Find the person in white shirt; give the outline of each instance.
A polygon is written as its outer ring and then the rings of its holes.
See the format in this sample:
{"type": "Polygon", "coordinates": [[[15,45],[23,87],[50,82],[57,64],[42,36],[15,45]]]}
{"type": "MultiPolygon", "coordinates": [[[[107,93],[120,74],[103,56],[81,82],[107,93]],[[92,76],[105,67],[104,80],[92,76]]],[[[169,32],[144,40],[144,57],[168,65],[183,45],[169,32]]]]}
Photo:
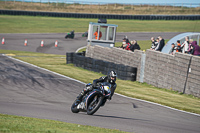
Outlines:
{"type": "Polygon", "coordinates": [[[184,43],[180,46],[183,48],[182,54],[183,53],[188,53],[189,45],[189,37],[187,36],[186,35],[184,43]]]}

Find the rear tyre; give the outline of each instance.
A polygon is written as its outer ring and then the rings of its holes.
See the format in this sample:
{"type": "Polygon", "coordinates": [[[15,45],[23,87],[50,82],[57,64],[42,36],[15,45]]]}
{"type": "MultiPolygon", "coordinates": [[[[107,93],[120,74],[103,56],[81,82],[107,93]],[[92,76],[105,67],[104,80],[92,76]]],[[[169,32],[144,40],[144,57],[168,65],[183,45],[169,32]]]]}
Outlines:
{"type": "Polygon", "coordinates": [[[88,115],[92,115],[100,108],[102,101],[102,96],[97,94],[95,95],[88,100],[88,104],[87,113],[88,115]]]}
{"type": "Polygon", "coordinates": [[[77,109],[78,104],[75,100],[71,107],[71,111],[74,113],[78,113],[79,111],[79,109],[77,109]]]}

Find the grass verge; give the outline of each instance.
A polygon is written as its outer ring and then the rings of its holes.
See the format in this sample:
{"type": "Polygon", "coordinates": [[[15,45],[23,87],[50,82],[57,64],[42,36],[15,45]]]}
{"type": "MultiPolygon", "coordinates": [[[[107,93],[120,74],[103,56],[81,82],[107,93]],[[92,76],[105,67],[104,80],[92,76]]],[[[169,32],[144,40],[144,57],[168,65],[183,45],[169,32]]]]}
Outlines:
{"type": "MultiPolygon", "coordinates": [[[[0,16],[0,33],[61,33],[70,32],[71,30],[75,30],[75,32],[84,32],[88,30],[89,22],[97,22],[97,19],[93,19],[71,18],[49,17],[45,17],[23,16],[1,15],[0,16]]],[[[162,20],[154,20],[150,21],[146,20],[120,20],[108,19],[107,22],[109,24],[114,24],[118,25],[117,32],[196,32],[200,31],[200,22],[199,20],[191,21],[187,20],[189,21],[183,20],[185,21],[175,20],[168,21],[162,20]]]]}
{"type": "MultiPolygon", "coordinates": [[[[117,93],[123,94],[128,96],[131,97],[145,100],[150,101],[175,108],[182,110],[200,114],[200,99],[196,97],[189,95],[181,94],[175,91],[164,89],[154,87],[145,83],[134,82],[122,80],[119,80],[118,78],[117,82],[118,86],[116,90],[117,93]]],[[[46,54],[29,52],[18,51],[4,50],[0,50],[0,53],[6,53],[12,55],[16,58],[30,63],[50,70],[70,77],[81,81],[87,83],[92,82],[94,78],[98,78],[103,75],[102,74],[86,70],[78,67],[74,67],[74,65],[72,64],[66,64],[66,60],[65,56],[61,55],[46,54]]]]}
{"type": "Polygon", "coordinates": [[[30,132],[33,133],[43,132],[48,133],[71,133],[95,133],[93,132],[100,133],[123,133],[123,132],[118,130],[114,130],[96,127],[80,125],[57,121],[51,120],[42,119],[25,117],[8,115],[4,114],[0,114],[0,132],[3,133],[11,132],[30,133],[30,132]]]}

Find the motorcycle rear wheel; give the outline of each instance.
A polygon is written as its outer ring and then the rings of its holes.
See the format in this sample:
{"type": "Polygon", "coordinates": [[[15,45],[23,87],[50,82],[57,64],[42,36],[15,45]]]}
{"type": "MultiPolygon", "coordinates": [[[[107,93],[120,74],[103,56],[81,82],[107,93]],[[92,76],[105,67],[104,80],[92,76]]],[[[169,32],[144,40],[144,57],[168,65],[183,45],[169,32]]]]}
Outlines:
{"type": "Polygon", "coordinates": [[[78,103],[75,101],[77,100],[75,100],[71,107],[71,111],[74,113],[78,113],[79,111],[79,109],[77,109],[78,103]]]}

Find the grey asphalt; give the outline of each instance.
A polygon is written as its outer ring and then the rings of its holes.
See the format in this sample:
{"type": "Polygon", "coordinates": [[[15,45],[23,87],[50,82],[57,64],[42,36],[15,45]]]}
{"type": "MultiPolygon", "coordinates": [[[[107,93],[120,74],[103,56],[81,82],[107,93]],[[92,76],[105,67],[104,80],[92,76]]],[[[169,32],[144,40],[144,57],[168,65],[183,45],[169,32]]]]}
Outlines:
{"type": "MultiPolygon", "coordinates": [[[[87,39],[86,37],[82,37],[82,33],[75,33],[75,38],[73,39],[66,39],[64,38],[66,34],[67,33],[56,33],[40,34],[34,33],[36,34],[6,34],[0,33],[0,39],[5,38],[5,45],[0,45],[0,49],[18,50],[23,51],[28,51],[44,53],[55,54],[65,55],[67,51],[68,52],[74,52],[79,48],[87,45],[87,39]],[[28,46],[24,46],[25,38],[28,42],[28,46]],[[44,47],[40,47],[42,39],[44,42],[44,47]],[[55,47],[55,43],[56,39],[58,42],[58,47],[55,47]]],[[[128,33],[117,33],[116,36],[116,42],[121,42],[124,37],[125,36],[126,36],[131,40],[150,40],[151,36],[156,37],[161,36],[165,39],[169,39],[176,35],[181,34],[178,32],[158,32],[154,33],[150,32],[130,32],[128,33]]],[[[151,47],[151,41],[148,46],[151,47]]]]}
{"type": "Polygon", "coordinates": [[[39,118],[56,120],[65,122],[81,124],[113,129],[118,129],[123,131],[139,133],[199,133],[200,129],[200,117],[193,115],[173,110],[156,105],[122,97],[117,95],[114,95],[111,101],[109,101],[92,116],[87,115],[83,112],[76,114],[72,113],[70,109],[71,105],[84,86],[84,84],[75,81],[35,67],[19,62],[1,55],[0,58],[0,113],[14,115],[25,116],[39,118]]]}
{"type": "MultiPolygon", "coordinates": [[[[156,105],[122,97],[117,95],[113,96],[112,100],[107,102],[105,106],[100,108],[93,116],[89,116],[82,112],[77,114],[72,113],[70,109],[71,105],[84,86],[82,83],[55,74],[14,60],[1,55],[0,58],[0,113],[23,116],[56,120],[67,122],[113,129],[118,129],[123,131],[139,133],[200,133],[200,117],[195,115],[173,110],[156,105]]],[[[81,37],[81,33],[77,34],[76,35],[75,39],[64,39],[65,34],[0,34],[0,38],[5,37],[5,45],[0,44],[0,49],[20,50],[47,53],[64,54],[67,52],[73,52],[78,48],[86,45],[86,38],[81,37]],[[40,41],[44,39],[46,47],[40,47],[40,41]],[[55,48],[54,45],[55,40],[59,41],[59,47],[55,48]],[[24,46],[24,39],[28,39],[28,46],[24,46]]],[[[139,41],[139,37],[143,40],[147,40],[152,36],[162,36],[166,39],[172,35],[172,33],[160,34],[162,33],[117,33],[117,40],[121,41],[121,40],[125,34],[131,39],[137,38],[139,41]]],[[[173,33],[175,35],[179,33],[173,33]]]]}

